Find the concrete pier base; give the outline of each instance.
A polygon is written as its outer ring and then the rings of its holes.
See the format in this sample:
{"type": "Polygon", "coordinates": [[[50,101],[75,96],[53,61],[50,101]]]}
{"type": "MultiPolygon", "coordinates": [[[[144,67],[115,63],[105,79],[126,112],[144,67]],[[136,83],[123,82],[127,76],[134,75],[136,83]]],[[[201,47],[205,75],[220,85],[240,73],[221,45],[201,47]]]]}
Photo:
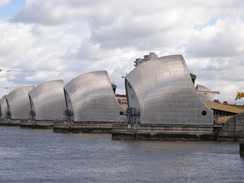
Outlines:
{"type": "Polygon", "coordinates": [[[1,120],[0,122],[0,126],[20,126],[21,120],[1,120]]]}
{"type": "Polygon", "coordinates": [[[57,122],[59,123],[54,123],[53,132],[60,133],[111,133],[113,123],[109,122],[57,122]]]}
{"type": "Polygon", "coordinates": [[[213,139],[213,126],[187,125],[157,125],[147,124],[149,125],[141,124],[131,126],[126,124],[114,124],[112,127],[112,139],[117,140],[175,140],[179,141],[192,140],[199,140],[212,141],[213,139]]]}
{"type": "Polygon", "coordinates": [[[244,156],[244,140],[240,141],[240,155],[243,156],[244,156]]]}
{"type": "Polygon", "coordinates": [[[23,128],[39,129],[52,129],[53,127],[53,125],[55,121],[45,121],[39,120],[41,121],[37,120],[39,121],[22,120],[20,124],[20,127],[23,128]]]}

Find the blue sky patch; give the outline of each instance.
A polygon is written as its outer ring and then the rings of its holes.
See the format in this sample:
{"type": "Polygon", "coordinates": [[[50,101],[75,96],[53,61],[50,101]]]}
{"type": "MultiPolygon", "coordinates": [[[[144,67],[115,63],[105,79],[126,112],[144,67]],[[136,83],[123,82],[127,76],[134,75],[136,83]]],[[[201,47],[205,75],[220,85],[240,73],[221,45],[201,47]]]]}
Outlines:
{"type": "Polygon", "coordinates": [[[11,0],[10,3],[4,6],[0,6],[0,18],[7,18],[15,16],[23,7],[25,4],[25,0],[11,0]]]}
{"type": "Polygon", "coordinates": [[[205,27],[208,26],[210,26],[216,24],[217,20],[217,18],[213,18],[211,19],[204,25],[194,26],[194,29],[200,30],[205,27]]]}

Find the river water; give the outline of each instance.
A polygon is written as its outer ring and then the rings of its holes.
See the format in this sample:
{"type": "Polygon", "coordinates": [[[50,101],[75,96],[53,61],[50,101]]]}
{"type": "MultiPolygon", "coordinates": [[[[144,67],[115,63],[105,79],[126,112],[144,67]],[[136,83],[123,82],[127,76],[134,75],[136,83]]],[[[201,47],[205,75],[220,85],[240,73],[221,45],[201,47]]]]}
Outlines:
{"type": "Polygon", "coordinates": [[[227,182],[244,182],[244,158],[239,156],[239,143],[215,142],[177,142],[155,141],[123,141],[111,140],[111,135],[107,134],[64,134],[54,133],[50,130],[41,130],[21,129],[18,127],[0,127],[0,183],[36,183],[40,182],[77,183],[107,183],[111,182],[136,183],[142,183],[181,182],[185,183],[212,182],[220,183],[227,182]]]}

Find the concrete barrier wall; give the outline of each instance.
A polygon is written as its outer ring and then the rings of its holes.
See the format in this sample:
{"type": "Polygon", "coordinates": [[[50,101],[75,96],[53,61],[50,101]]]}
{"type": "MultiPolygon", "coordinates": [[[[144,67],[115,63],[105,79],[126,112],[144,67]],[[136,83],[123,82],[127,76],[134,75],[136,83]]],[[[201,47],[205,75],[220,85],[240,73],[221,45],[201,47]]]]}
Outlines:
{"type": "Polygon", "coordinates": [[[131,127],[125,124],[115,124],[112,128],[112,139],[123,140],[129,139],[134,140],[213,140],[213,128],[210,124],[210,126],[203,125],[205,126],[193,125],[161,125],[155,126],[157,125],[151,126],[135,125],[131,127]]]}
{"type": "Polygon", "coordinates": [[[105,122],[80,122],[66,123],[60,122],[62,123],[54,123],[53,131],[55,132],[64,133],[111,133],[113,123],[105,122]]]}
{"type": "Polygon", "coordinates": [[[25,128],[40,129],[52,129],[55,122],[56,121],[47,121],[43,120],[37,121],[38,120],[34,121],[23,120],[22,122],[21,120],[20,126],[21,128],[25,128]]]}

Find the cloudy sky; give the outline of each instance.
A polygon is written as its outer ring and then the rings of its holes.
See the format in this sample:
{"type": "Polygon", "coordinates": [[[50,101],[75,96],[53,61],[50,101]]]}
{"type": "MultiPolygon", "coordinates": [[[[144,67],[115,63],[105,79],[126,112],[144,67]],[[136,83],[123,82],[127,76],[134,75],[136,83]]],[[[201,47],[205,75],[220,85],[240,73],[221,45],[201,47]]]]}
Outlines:
{"type": "Polygon", "coordinates": [[[206,0],[202,1],[190,0],[173,0],[169,1],[155,0],[47,0],[0,0],[0,94],[2,95],[13,88],[28,85],[36,85],[49,80],[62,79],[66,83],[78,75],[91,71],[102,70],[107,70],[111,81],[118,86],[118,93],[124,93],[124,82],[121,77],[133,69],[133,61],[152,51],[161,56],[175,54],[183,54],[190,71],[197,75],[196,83],[206,86],[212,90],[222,92],[216,97],[221,100],[234,101],[237,91],[244,92],[244,0],[224,0],[220,1],[206,0]],[[6,91],[6,86],[10,88],[6,91]]]}

